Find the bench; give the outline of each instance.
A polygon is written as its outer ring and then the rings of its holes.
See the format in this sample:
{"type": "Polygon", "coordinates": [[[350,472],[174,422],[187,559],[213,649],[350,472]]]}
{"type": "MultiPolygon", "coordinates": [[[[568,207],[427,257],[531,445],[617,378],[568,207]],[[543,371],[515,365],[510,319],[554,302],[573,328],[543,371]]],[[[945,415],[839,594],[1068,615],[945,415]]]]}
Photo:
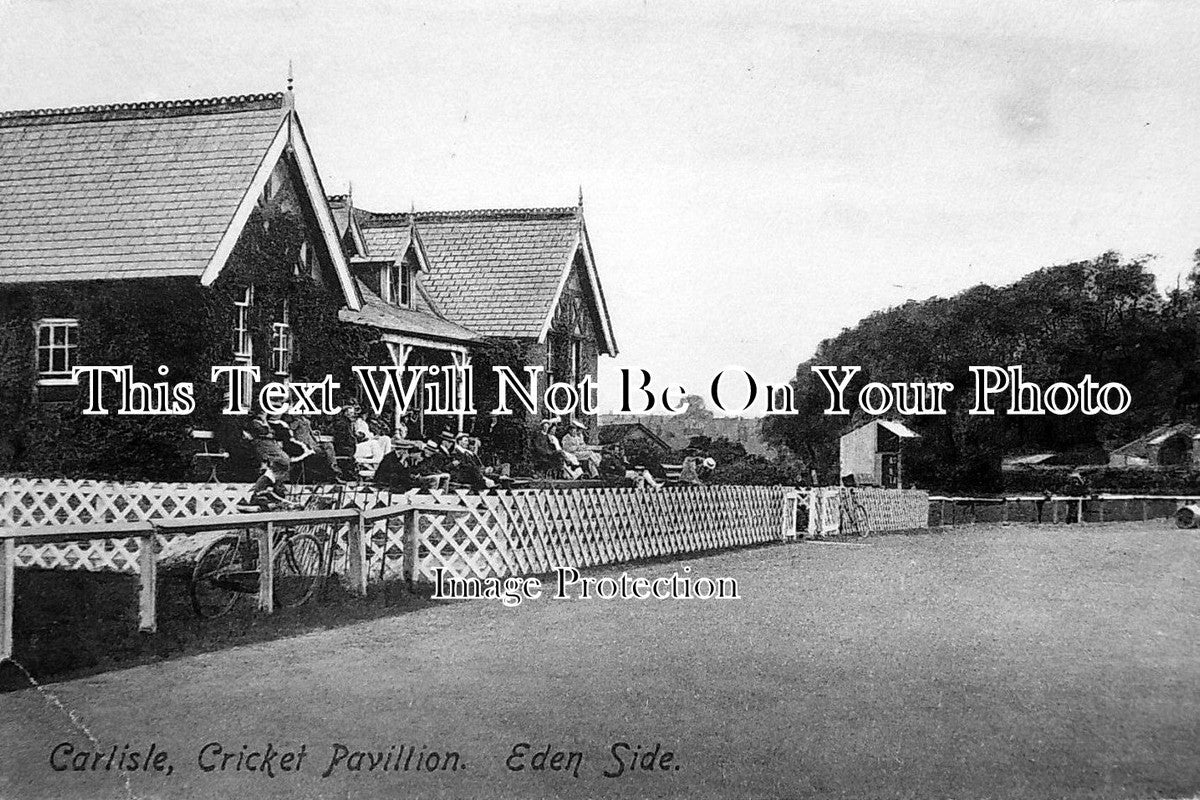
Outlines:
{"type": "Polygon", "coordinates": [[[190,433],[191,437],[197,444],[199,450],[193,454],[194,461],[203,468],[208,468],[209,472],[208,481],[214,483],[218,482],[217,467],[223,463],[227,463],[230,454],[216,445],[214,432],[210,430],[193,429],[190,433]]]}
{"type": "Polygon", "coordinates": [[[665,474],[666,482],[671,483],[678,483],[684,465],[683,463],[675,464],[662,463],[661,466],[665,474]]]}

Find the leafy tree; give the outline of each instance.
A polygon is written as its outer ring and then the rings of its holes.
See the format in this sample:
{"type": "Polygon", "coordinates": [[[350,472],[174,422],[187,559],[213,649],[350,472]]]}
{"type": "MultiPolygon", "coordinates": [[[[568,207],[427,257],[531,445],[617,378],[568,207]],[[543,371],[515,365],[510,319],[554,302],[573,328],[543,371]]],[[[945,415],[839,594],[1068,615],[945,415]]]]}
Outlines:
{"type": "Polygon", "coordinates": [[[810,369],[814,365],[861,365],[847,395],[852,398],[866,382],[949,381],[957,388],[946,396],[946,416],[915,416],[905,421],[923,437],[906,455],[906,476],[929,488],[974,491],[997,490],[1000,485],[999,463],[1004,453],[1047,451],[1093,452],[1131,440],[1157,424],[1195,417],[1199,403],[1196,361],[1200,302],[1196,300],[1198,283],[1190,278],[1189,291],[1161,297],[1144,258],[1125,260],[1111,251],[1092,260],[1044,268],[1006,287],[975,286],[951,298],[933,298],[877,312],[820,344],[814,358],[799,365],[793,383],[798,414],[766,418],[762,432],[769,443],[785,446],[816,469],[824,483],[837,480],[838,437],[870,418],[860,412],[848,417],[826,416],[827,391],[810,369]],[[1022,365],[1025,379],[1046,386],[1059,380],[1073,385],[1089,374],[1099,382],[1119,381],[1130,389],[1134,402],[1129,412],[1118,417],[1084,415],[1008,416],[1006,399],[999,400],[995,417],[968,415],[975,398],[971,365],[1022,365]]]}

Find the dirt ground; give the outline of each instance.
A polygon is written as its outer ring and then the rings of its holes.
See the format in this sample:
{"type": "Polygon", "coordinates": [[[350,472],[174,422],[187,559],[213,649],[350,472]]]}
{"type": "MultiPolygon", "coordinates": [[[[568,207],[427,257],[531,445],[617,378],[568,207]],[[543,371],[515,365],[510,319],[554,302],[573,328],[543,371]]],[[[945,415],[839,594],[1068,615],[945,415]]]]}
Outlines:
{"type": "Polygon", "coordinates": [[[630,569],[653,578],[690,565],[695,575],[736,577],[742,599],[731,601],[539,600],[511,609],[489,599],[457,602],[334,629],[111,672],[33,690],[0,695],[0,798],[315,797],[571,797],[1134,798],[1194,796],[1200,788],[1200,602],[1197,590],[1200,536],[1154,523],[1036,528],[983,526],[867,540],[866,546],[839,544],[779,546],[630,569]],[[457,752],[456,771],[347,771],[348,757],[322,778],[339,743],[347,753],[413,746],[446,762],[457,752]],[[167,751],[164,773],[54,770],[65,763],[61,742],[77,749],[167,751]],[[232,753],[306,748],[299,771],[275,773],[213,769],[213,742],[232,753]],[[616,773],[613,745],[674,754],[664,770],[616,773]],[[567,754],[536,771],[530,756],[547,748],[567,754]],[[531,745],[524,757],[505,765],[522,742],[531,745]]]}

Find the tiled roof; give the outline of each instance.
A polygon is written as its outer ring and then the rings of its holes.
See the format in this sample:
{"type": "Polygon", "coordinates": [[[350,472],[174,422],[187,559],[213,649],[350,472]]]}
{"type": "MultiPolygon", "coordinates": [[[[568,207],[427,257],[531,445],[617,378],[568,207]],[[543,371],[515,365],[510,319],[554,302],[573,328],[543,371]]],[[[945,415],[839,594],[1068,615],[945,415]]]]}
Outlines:
{"type": "Polygon", "coordinates": [[[350,219],[350,203],[347,195],[329,195],[327,199],[331,214],[336,224],[339,237],[344,237],[348,231],[350,219]]]}
{"type": "Polygon", "coordinates": [[[629,423],[608,423],[600,425],[598,429],[599,442],[603,445],[623,444],[627,437],[634,432],[640,430],[649,439],[665,450],[671,450],[670,446],[645,425],[639,422],[629,423]]]}
{"type": "MultiPolygon", "coordinates": [[[[488,210],[416,213],[416,226],[430,261],[430,269],[422,281],[444,315],[485,336],[539,338],[570,259],[579,243],[581,223],[577,207],[560,208],[488,210]]],[[[381,214],[355,210],[372,252],[391,252],[389,239],[406,233],[411,221],[409,213],[381,214]]]]}
{"type": "Polygon", "coordinates": [[[1110,455],[1114,456],[1135,455],[1148,455],[1150,447],[1162,444],[1171,437],[1180,434],[1191,436],[1196,432],[1197,426],[1190,423],[1176,423],[1176,424],[1160,426],[1141,437],[1113,450],[1110,455]]]}
{"type": "Polygon", "coordinates": [[[142,103],[0,113],[0,282],[19,282],[202,275],[284,118],[284,95],[278,93],[214,99],[142,103]]]}
{"type": "Polygon", "coordinates": [[[462,326],[428,313],[393,306],[385,302],[360,281],[359,288],[364,300],[361,311],[342,309],[338,318],[345,322],[374,327],[379,329],[456,342],[469,342],[479,339],[478,335],[462,326]]]}
{"type": "Polygon", "coordinates": [[[412,229],[410,225],[371,228],[362,230],[373,257],[385,257],[399,261],[404,257],[412,243],[412,229]]]}

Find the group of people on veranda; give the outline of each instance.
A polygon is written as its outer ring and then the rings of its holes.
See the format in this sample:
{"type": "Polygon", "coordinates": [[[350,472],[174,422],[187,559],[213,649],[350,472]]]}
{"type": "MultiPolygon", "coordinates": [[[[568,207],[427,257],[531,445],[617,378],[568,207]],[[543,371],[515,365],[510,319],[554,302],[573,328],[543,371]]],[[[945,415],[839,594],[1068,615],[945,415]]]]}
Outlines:
{"type": "MultiPolygon", "coordinates": [[[[363,480],[393,491],[448,489],[455,486],[480,491],[513,484],[506,470],[486,465],[480,454],[481,440],[466,433],[444,430],[436,438],[410,438],[406,422],[390,423],[363,415],[358,405],[349,403],[331,422],[328,435],[323,435],[305,415],[270,416],[261,410],[251,416],[241,434],[258,466],[258,476],[251,493],[250,505],[270,509],[285,504],[288,483],[333,483],[363,480]]],[[[643,456],[630,464],[620,443],[603,447],[587,444],[583,422],[551,417],[543,419],[528,443],[535,473],[547,479],[628,482],[640,487],[660,488],[669,480],[661,463],[643,456]]],[[[692,456],[685,458],[676,483],[699,484],[708,481],[716,465],[710,457],[692,456]]]]}

